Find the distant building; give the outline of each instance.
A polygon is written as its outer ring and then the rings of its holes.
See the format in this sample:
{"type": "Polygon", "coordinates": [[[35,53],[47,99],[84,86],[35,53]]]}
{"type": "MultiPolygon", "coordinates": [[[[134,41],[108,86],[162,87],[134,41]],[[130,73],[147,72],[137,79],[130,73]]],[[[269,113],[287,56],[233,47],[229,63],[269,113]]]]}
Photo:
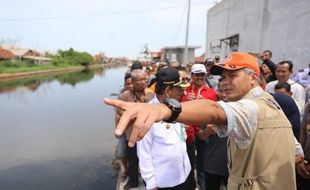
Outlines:
{"type": "Polygon", "coordinates": [[[34,63],[39,64],[47,64],[51,63],[52,59],[44,56],[40,56],[42,55],[37,51],[29,49],[11,48],[13,49],[4,48],[0,48],[0,60],[12,60],[10,61],[32,60],[34,63]]]}
{"type": "Polygon", "coordinates": [[[310,32],[309,22],[310,18],[310,0],[263,0],[259,1],[255,0],[223,0],[208,10],[207,19],[207,30],[206,53],[210,58],[216,55],[220,55],[223,61],[225,56],[231,52],[238,51],[249,52],[256,55],[264,50],[268,49],[273,52],[273,56],[272,60],[277,63],[283,60],[292,60],[294,64],[294,71],[308,66],[310,58],[310,40],[309,36],[310,32]]]}
{"type": "Polygon", "coordinates": [[[151,56],[152,62],[160,62],[161,60],[161,51],[152,51],[154,52],[150,52],[151,56]]]}
{"type": "Polygon", "coordinates": [[[194,63],[195,61],[195,49],[202,48],[198,46],[188,46],[188,54],[186,63],[183,63],[184,55],[184,51],[185,47],[183,46],[176,46],[174,47],[166,47],[162,48],[161,52],[162,52],[161,56],[161,60],[163,61],[167,59],[169,62],[174,61],[176,61],[182,65],[189,63],[194,63]]]}
{"type": "Polygon", "coordinates": [[[94,61],[98,63],[101,63],[108,62],[108,57],[103,53],[101,52],[95,55],[94,56],[94,61]]]}
{"type": "Polygon", "coordinates": [[[0,49],[0,60],[10,60],[14,58],[14,54],[8,50],[1,48],[0,49]]]}
{"type": "Polygon", "coordinates": [[[195,58],[195,63],[198,63],[203,64],[205,60],[205,56],[203,53],[203,55],[196,57],[195,58]]]}
{"type": "Polygon", "coordinates": [[[22,59],[24,60],[28,60],[26,59],[31,60],[33,60],[34,63],[43,65],[50,64],[52,61],[52,59],[47,57],[37,56],[23,56],[22,59]]]}
{"type": "Polygon", "coordinates": [[[24,49],[18,48],[20,49],[7,49],[15,55],[18,60],[22,60],[22,58],[26,56],[35,57],[39,57],[40,55],[40,53],[34,50],[28,49],[24,49]]]}

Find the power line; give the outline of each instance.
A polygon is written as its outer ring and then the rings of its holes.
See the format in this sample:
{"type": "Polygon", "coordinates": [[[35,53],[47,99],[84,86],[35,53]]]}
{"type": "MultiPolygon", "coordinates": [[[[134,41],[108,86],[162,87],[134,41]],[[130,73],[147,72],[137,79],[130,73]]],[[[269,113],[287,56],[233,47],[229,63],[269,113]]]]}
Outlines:
{"type": "MultiPolygon", "coordinates": [[[[19,22],[32,21],[51,20],[70,19],[82,18],[93,17],[98,17],[111,15],[124,14],[133,14],[147,12],[153,12],[165,10],[179,9],[184,7],[162,7],[164,8],[160,8],[154,9],[155,8],[145,9],[130,10],[124,11],[112,11],[100,13],[90,14],[75,15],[61,16],[55,16],[41,17],[23,18],[16,18],[0,19],[0,22],[19,22]]],[[[195,6],[199,6],[201,5],[197,5],[195,6]]]]}
{"type": "Polygon", "coordinates": [[[186,3],[185,3],[182,14],[179,25],[178,25],[176,34],[173,40],[173,43],[171,44],[175,45],[175,42],[178,36],[183,22],[186,8],[187,7],[186,3]]]}

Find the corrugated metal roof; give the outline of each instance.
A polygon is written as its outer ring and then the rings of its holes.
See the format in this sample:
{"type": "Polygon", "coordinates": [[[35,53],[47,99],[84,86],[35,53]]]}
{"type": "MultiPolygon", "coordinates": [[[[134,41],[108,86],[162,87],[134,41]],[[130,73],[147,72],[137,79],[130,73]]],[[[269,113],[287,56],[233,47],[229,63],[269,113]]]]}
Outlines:
{"type": "Polygon", "coordinates": [[[32,50],[28,49],[10,49],[11,52],[15,55],[21,57],[23,56],[28,52],[32,50]]]}

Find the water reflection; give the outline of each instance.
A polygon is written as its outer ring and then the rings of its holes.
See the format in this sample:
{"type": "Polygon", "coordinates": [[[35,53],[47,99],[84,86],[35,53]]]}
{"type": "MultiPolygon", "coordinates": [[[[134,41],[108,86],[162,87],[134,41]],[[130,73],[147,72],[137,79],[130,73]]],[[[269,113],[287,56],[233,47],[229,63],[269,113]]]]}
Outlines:
{"type": "Polygon", "coordinates": [[[116,141],[113,135],[114,127],[114,110],[102,103],[102,98],[118,92],[121,88],[123,83],[123,77],[126,67],[104,70],[86,71],[71,73],[55,74],[47,76],[42,76],[29,79],[10,81],[0,83],[2,93],[0,93],[0,131],[0,147],[1,151],[0,164],[0,189],[15,189],[19,190],[28,189],[36,190],[47,189],[115,189],[115,178],[111,164],[113,156],[113,149],[116,141]]]}
{"type": "Polygon", "coordinates": [[[92,70],[84,70],[77,72],[72,72],[57,74],[53,74],[45,76],[37,76],[29,78],[13,80],[5,81],[0,81],[0,93],[10,92],[14,92],[17,88],[22,87],[31,91],[36,91],[41,84],[43,83],[47,83],[53,81],[58,81],[62,84],[68,84],[74,86],[78,83],[79,83],[91,80],[94,76],[94,75],[98,75],[99,76],[104,77],[106,71],[102,68],[98,68],[100,69],[92,70]]]}

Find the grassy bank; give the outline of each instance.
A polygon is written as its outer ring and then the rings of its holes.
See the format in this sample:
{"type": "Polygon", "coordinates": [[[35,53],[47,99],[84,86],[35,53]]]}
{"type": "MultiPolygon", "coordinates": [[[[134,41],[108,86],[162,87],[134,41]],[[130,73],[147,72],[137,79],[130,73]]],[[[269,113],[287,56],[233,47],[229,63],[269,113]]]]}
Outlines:
{"type": "MultiPolygon", "coordinates": [[[[21,67],[13,68],[11,67],[5,68],[6,73],[0,73],[0,81],[11,80],[21,78],[26,78],[41,75],[47,75],[51,73],[69,72],[73,71],[77,71],[86,69],[86,68],[85,66],[63,65],[58,65],[56,66],[51,64],[49,65],[39,65],[31,67],[21,67]]],[[[123,65],[125,64],[115,63],[108,63],[104,64],[92,64],[88,66],[87,67],[87,68],[92,69],[103,68],[108,68],[110,67],[123,65]]]]}
{"type": "Polygon", "coordinates": [[[25,72],[38,71],[56,69],[62,68],[66,68],[73,67],[73,65],[64,64],[60,65],[56,65],[52,64],[44,65],[32,64],[24,61],[10,62],[4,61],[0,61],[0,74],[9,73],[16,73],[25,72]]]}

